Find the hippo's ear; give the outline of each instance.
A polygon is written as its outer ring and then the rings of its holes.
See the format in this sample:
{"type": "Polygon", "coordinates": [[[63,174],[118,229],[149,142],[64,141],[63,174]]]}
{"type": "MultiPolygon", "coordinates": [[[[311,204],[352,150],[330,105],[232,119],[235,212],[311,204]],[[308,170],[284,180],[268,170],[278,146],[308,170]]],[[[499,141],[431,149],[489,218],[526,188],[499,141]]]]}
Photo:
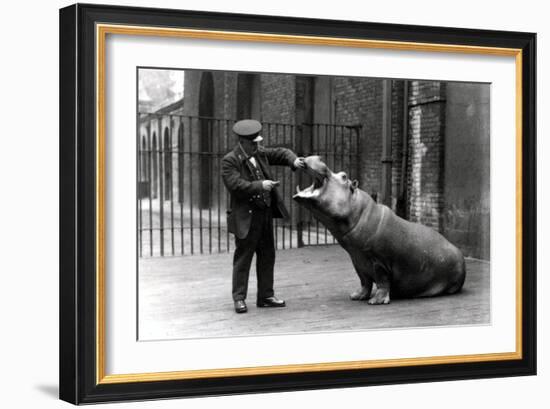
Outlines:
{"type": "Polygon", "coordinates": [[[351,190],[354,191],[359,187],[359,183],[356,179],[352,181],[351,186],[351,190]]]}

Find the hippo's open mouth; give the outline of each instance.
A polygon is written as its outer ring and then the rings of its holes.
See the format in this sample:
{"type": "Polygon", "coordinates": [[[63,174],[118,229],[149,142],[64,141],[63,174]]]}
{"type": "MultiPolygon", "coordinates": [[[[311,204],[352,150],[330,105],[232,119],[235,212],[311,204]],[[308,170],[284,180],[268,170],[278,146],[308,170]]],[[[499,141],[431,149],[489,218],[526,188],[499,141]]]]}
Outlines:
{"type": "Polygon", "coordinates": [[[302,190],[300,188],[298,184],[296,187],[296,193],[293,197],[295,198],[299,197],[304,198],[308,198],[313,197],[318,195],[321,189],[326,184],[326,178],[314,178],[314,182],[308,187],[302,190]]]}
{"type": "Polygon", "coordinates": [[[296,187],[296,193],[293,197],[294,199],[299,198],[310,198],[318,196],[321,190],[325,185],[327,181],[326,175],[319,173],[315,168],[314,170],[311,166],[307,166],[307,161],[305,170],[313,179],[313,183],[308,187],[302,190],[298,184],[296,187]]]}

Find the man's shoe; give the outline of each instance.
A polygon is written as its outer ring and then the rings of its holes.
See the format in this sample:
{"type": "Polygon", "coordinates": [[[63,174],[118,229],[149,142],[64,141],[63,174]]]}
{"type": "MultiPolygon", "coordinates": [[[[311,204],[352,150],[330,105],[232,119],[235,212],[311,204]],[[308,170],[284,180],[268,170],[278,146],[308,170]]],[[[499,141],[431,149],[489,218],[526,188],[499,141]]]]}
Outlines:
{"type": "Polygon", "coordinates": [[[257,307],[263,308],[268,307],[285,307],[286,305],[285,301],[281,300],[274,296],[270,297],[269,297],[262,299],[258,299],[257,302],[257,307]]]}
{"type": "Polygon", "coordinates": [[[238,300],[234,302],[234,306],[236,313],[246,313],[247,311],[247,306],[244,300],[238,300]]]}

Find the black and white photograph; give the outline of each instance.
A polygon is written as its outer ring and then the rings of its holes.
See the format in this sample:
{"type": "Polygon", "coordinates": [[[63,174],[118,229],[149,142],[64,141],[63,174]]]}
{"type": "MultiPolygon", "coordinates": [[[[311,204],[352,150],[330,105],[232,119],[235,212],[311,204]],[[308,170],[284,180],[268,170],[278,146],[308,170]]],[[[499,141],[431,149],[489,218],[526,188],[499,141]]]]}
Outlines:
{"type": "Polygon", "coordinates": [[[491,321],[490,182],[490,131],[491,87],[490,83],[441,81],[434,79],[379,78],[258,72],[215,71],[168,67],[137,67],[137,157],[136,182],[137,292],[137,340],[146,341],[435,327],[490,325],[491,321]]]}

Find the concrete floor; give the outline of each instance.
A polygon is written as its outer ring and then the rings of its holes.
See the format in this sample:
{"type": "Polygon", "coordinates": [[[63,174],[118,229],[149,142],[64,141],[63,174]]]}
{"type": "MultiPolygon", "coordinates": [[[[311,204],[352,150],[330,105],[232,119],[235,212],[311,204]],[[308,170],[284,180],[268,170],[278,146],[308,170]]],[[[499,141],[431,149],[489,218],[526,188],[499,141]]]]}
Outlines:
{"type": "Polygon", "coordinates": [[[488,324],[490,320],[490,263],[467,259],[467,276],[463,290],[457,295],[418,299],[396,300],[385,306],[371,306],[364,302],[349,300],[349,294],[360,285],[346,252],[336,245],[277,251],[275,279],[275,294],[287,301],[287,308],[259,309],[255,307],[256,287],[255,269],[252,269],[249,284],[248,304],[249,310],[247,314],[235,314],[231,297],[231,254],[139,259],[139,320],[138,331],[140,340],[153,340],[297,333],[409,327],[488,324]]]}

